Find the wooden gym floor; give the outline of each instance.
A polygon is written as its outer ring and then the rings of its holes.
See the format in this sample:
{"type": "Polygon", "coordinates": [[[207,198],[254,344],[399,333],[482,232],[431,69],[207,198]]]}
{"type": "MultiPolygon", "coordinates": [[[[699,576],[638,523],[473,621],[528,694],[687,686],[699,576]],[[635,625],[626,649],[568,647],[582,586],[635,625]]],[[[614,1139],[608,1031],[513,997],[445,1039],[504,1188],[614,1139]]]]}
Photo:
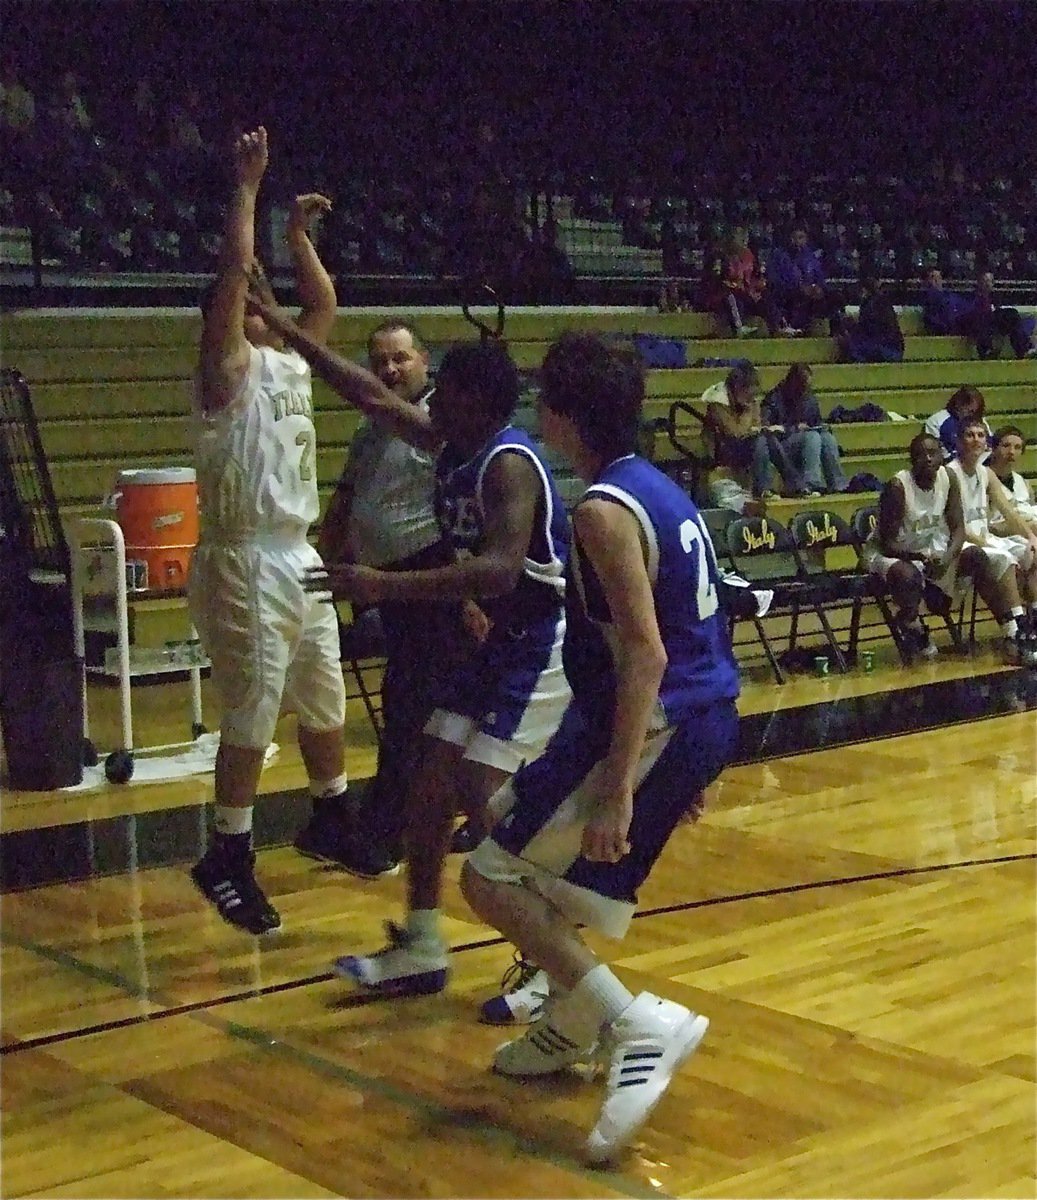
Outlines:
{"type": "MultiPolygon", "coordinates": [[[[304,859],[285,845],[306,809],[290,717],[279,728],[280,753],[264,773],[258,872],[285,919],[282,933],[260,941],[227,929],[194,893],[184,870],[203,842],[207,779],[69,793],[5,793],[2,808],[2,1196],[7,1197],[311,1197],[677,1197],[1034,1197],[1035,803],[1037,796],[1037,672],[1003,668],[989,651],[903,668],[881,658],[873,674],[791,679],[783,689],[759,674],[745,686],[742,748],[698,827],[680,829],[641,896],[641,910],[625,943],[609,952],[627,985],[672,997],[710,1016],[710,1033],[616,1168],[596,1171],[581,1162],[580,1145],[597,1112],[601,1084],[570,1077],[525,1085],[489,1074],[485,1065],[504,1034],[474,1021],[476,1003],[494,990],[511,953],[463,904],[452,858],[444,906],[454,974],[445,994],[393,1004],[359,1002],[328,968],[336,955],[381,944],[381,921],[399,912],[402,878],[367,884],[304,859]]],[[[176,740],[188,708],[183,684],[134,688],[134,719],[143,745],[176,740]]],[[[358,704],[350,716],[351,770],[362,779],[373,766],[372,735],[358,704]]],[[[91,686],[91,721],[100,746],[114,744],[116,692],[91,686]]]]}

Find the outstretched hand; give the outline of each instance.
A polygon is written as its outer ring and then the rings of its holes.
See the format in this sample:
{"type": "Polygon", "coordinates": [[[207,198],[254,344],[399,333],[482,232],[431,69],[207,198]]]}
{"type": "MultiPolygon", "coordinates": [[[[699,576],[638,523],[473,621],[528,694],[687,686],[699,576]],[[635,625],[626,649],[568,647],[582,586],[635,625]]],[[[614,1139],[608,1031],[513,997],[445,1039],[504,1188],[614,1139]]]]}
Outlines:
{"type": "Polygon", "coordinates": [[[309,193],[296,196],[291,209],[288,222],[288,233],[297,232],[306,233],[309,229],[311,224],[315,219],[325,215],[331,211],[332,203],[328,197],[318,193],[309,193]]]}
{"type": "Polygon", "coordinates": [[[256,130],[241,134],[235,141],[233,148],[235,175],[237,183],[257,188],[265,172],[269,159],[266,127],[260,126],[256,130]]]}
{"type": "Polygon", "coordinates": [[[345,599],[366,605],[378,604],[383,598],[381,584],[386,572],[359,564],[343,563],[308,569],[303,577],[304,590],[310,593],[329,596],[333,599],[345,599]]]}

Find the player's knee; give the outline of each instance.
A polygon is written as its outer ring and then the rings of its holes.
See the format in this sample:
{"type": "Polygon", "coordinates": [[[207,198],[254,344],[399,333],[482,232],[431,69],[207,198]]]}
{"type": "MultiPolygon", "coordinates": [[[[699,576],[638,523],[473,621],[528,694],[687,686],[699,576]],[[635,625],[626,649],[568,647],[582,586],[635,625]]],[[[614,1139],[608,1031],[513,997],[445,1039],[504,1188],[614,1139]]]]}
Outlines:
{"type": "Polygon", "coordinates": [[[466,860],[462,866],[460,876],[460,889],[467,903],[477,915],[485,917],[489,910],[491,897],[496,885],[482,874],[470,861],[466,860]]]}

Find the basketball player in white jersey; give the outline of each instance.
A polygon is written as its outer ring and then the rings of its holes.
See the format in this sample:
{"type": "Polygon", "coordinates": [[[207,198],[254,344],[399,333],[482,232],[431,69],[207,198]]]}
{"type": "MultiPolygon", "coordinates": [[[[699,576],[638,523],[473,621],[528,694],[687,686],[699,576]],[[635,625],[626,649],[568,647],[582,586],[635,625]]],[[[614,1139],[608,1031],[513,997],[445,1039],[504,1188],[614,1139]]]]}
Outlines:
{"type": "Polygon", "coordinates": [[[906,653],[929,656],[936,651],[919,611],[923,598],[930,612],[947,613],[951,604],[963,596],[969,579],[994,613],[1008,610],[1003,588],[983,554],[974,546],[967,546],[958,480],[943,465],[943,449],[938,437],[923,432],[915,436],[909,446],[910,468],[900,471],[887,483],[880,497],[877,529],[865,547],[865,559],[871,571],[884,579],[898,608],[896,623],[899,640],[906,653]]]}
{"type": "MultiPolygon", "coordinates": [[[[319,516],[310,370],[306,362],[244,305],[249,288],[273,297],[255,258],[255,211],[260,184],[268,162],[267,134],[263,127],[237,138],[231,157],[235,189],[229,204],[217,278],[203,299],[203,322],[195,413],[201,532],[189,579],[190,612],[212,663],[212,677],[222,705],[221,736],[215,771],[215,839],[192,873],[195,884],[228,923],[255,935],[279,928],[280,918],[255,880],[251,828],[260,772],[283,703],[298,714],[298,741],[317,809],[304,837],[319,838],[321,825],[340,819],[346,788],[343,733],[345,698],[335,611],[302,589],[302,573],[322,562],[307,540],[308,527],[319,516]]],[[[287,237],[302,307],[300,323],[318,342],[325,343],[337,312],[335,290],[307,234],[310,221],[331,206],[323,196],[298,196],[289,217],[287,237]]]]}
{"type": "Polygon", "coordinates": [[[984,423],[976,418],[962,423],[957,440],[957,458],[948,465],[948,470],[956,476],[961,493],[966,543],[978,548],[986,558],[995,577],[1000,580],[1008,612],[992,609],[1000,624],[1009,660],[1033,664],[1037,659],[1033,635],[1037,632],[1037,533],[1029,527],[995,473],[981,461],[987,455],[988,445],[984,423]],[[990,533],[990,518],[995,514],[1000,515],[999,534],[990,533]]]}
{"type": "MultiPolygon", "coordinates": [[[[1018,426],[1010,425],[999,428],[994,434],[991,454],[985,463],[1002,483],[1013,506],[1031,530],[1037,532],[1037,504],[1030,486],[1025,477],[1014,469],[1026,450],[1026,437],[1018,426]]],[[[991,530],[998,534],[1004,532],[999,514],[995,512],[990,517],[991,530]]]]}

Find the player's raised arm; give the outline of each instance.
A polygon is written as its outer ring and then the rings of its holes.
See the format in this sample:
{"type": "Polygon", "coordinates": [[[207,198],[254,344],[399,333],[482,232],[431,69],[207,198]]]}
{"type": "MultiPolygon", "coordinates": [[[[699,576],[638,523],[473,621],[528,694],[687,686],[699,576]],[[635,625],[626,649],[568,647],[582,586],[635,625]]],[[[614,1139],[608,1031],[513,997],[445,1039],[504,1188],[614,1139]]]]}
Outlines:
{"type": "Polygon", "coordinates": [[[339,355],[320,343],[297,324],[284,311],[251,293],[248,300],[249,309],[262,316],[267,325],[308,361],[312,369],[343,399],[394,435],[421,449],[437,451],[443,440],[434,428],[428,415],[422,408],[398,397],[369,370],[339,355]]]}
{"type": "Polygon", "coordinates": [[[267,131],[262,126],[237,138],[231,149],[235,186],[228,208],[216,279],[204,304],[200,365],[206,407],[222,407],[237,390],[248,364],[250,351],[244,330],[245,302],[255,261],[255,214],[259,188],[268,163],[267,131]]]}
{"type": "Polygon", "coordinates": [[[298,319],[298,326],[321,345],[326,344],[336,315],[337,299],[333,282],[318,255],[310,236],[310,230],[313,222],[330,211],[332,201],[316,192],[297,196],[291,209],[286,232],[286,240],[293,262],[297,292],[302,310],[298,319]]]}

